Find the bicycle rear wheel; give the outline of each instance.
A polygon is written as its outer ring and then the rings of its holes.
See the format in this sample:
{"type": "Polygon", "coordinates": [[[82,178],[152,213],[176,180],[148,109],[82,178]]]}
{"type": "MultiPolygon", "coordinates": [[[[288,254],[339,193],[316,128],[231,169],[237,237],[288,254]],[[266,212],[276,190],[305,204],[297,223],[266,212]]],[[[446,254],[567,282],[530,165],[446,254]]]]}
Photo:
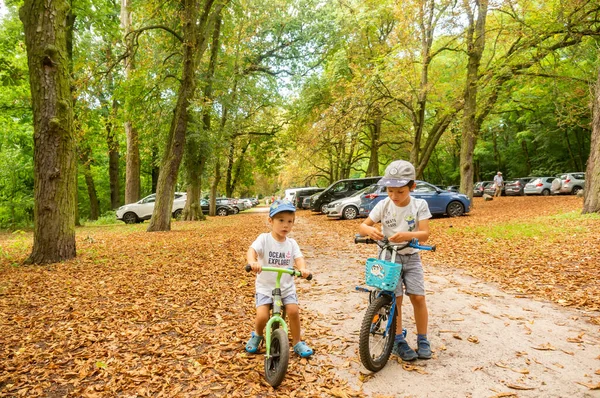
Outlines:
{"type": "Polygon", "coordinates": [[[369,370],[375,372],[379,371],[386,365],[392,350],[395,336],[396,322],[396,312],[392,313],[392,297],[387,295],[383,295],[371,302],[367,309],[361,325],[359,340],[359,353],[362,364],[369,370]],[[393,317],[389,330],[385,331],[391,316],[393,317]]]}
{"type": "Polygon", "coordinates": [[[265,358],[264,366],[265,370],[265,378],[272,387],[276,387],[280,385],[284,378],[287,370],[289,359],[289,343],[287,334],[282,327],[272,331],[270,347],[270,356],[265,358]]]}

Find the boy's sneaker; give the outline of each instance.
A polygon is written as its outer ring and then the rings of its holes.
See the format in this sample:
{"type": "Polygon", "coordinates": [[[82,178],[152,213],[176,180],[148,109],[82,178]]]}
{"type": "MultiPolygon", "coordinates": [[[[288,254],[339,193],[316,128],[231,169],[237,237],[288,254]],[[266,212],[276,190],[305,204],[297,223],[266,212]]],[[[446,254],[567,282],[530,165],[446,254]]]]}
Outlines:
{"type": "Polygon", "coordinates": [[[429,341],[425,339],[422,339],[417,341],[418,347],[417,352],[419,360],[420,359],[430,359],[432,356],[432,352],[431,350],[429,341]]]}
{"type": "Polygon", "coordinates": [[[416,352],[411,348],[405,340],[401,340],[399,341],[395,341],[393,347],[392,353],[400,358],[404,361],[410,361],[415,360],[418,356],[416,352]]]}

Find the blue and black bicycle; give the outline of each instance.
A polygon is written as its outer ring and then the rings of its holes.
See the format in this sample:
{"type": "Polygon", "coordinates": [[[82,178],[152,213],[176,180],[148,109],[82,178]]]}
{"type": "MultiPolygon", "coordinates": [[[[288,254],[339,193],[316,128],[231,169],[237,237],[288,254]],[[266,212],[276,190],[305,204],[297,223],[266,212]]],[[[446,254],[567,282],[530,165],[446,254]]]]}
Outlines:
{"type": "MultiPolygon", "coordinates": [[[[397,314],[395,290],[400,278],[403,265],[380,259],[370,258],[366,260],[365,277],[365,283],[373,289],[357,286],[356,290],[369,293],[369,305],[362,320],[359,338],[359,353],[362,364],[370,371],[376,372],[382,369],[386,364],[392,351],[396,332],[396,320],[397,314]]],[[[381,249],[381,253],[391,250],[396,252],[408,247],[424,250],[435,251],[437,247],[420,245],[418,240],[414,239],[405,244],[398,245],[387,240],[377,241],[367,237],[357,235],[354,243],[377,244],[381,249]]]]}

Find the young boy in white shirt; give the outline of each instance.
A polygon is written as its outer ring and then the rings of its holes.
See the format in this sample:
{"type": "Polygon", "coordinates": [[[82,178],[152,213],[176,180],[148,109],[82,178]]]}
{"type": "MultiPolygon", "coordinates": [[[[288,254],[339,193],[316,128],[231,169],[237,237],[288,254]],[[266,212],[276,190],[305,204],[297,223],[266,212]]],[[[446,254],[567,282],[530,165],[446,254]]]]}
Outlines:
{"type": "MultiPolygon", "coordinates": [[[[426,200],[411,197],[410,193],[415,187],[415,169],[411,163],[403,160],[396,160],[387,167],[383,178],[377,184],[386,187],[388,197],[377,204],[363,223],[359,226],[359,233],[375,240],[380,240],[387,238],[390,242],[400,244],[405,243],[415,238],[422,243],[428,240],[430,234],[429,229],[429,219],[431,215],[426,200]],[[381,232],[373,226],[381,221],[381,232]]],[[[411,361],[417,358],[430,359],[432,354],[429,342],[427,338],[428,314],[425,298],[424,275],[418,249],[408,247],[397,252],[394,262],[402,264],[402,271],[396,291],[397,317],[396,328],[397,334],[395,338],[393,353],[405,361],[411,361]],[[413,350],[406,341],[402,333],[402,314],[401,307],[404,293],[409,296],[414,309],[414,314],[417,331],[417,351],[413,350]]],[[[390,249],[379,258],[394,261],[394,256],[390,249]]]]}
{"type": "MultiPolygon", "coordinates": [[[[272,228],[271,232],[261,234],[252,244],[247,253],[247,262],[257,274],[256,281],[256,308],[255,329],[246,345],[246,351],[252,353],[258,352],[259,347],[263,340],[263,333],[270,316],[270,309],[273,302],[272,292],[275,287],[277,273],[273,272],[261,272],[262,267],[295,268],[302,272],[302,277],[306,278],[311,273],[306,268],[306,264],[302,253],[297,243],[294,239],[287,237],[294,225],[296,208],[287,200],[275,200],[270,207],[269,216],[269,222],[272,228]]],[[[289,321],[292,336],[294,352],[303,357],[310,357],[314,352],[305,342],[301,341],[301,333],[298,301],[293,276],[286,274],[282,274],[280,285],[282,301],[289,321]]]]}

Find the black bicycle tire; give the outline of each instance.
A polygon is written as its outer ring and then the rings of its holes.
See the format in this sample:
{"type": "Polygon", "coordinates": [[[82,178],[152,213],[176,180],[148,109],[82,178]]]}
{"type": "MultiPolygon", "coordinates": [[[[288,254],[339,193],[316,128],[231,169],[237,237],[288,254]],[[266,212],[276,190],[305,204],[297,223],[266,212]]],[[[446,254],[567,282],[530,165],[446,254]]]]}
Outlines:
{"type": "Polygon", "coordinates": [[[275,388],[279,386],[283,380],[287,371],[289,360],[289,342],[288,337],[283,328],[279,328],[272,331],[270,347],[270,357],[265,359],[264,363],[265,379],[271,386],[275,388]]]}
{"type": "MultiPolygon", "coordinates": [[[[364,367],[372,372],[376,372],[382,369],[386,364],[392,351],[395,335],[397,313],[394,312],[391,326],[385,342],[383,352],[377,358],[373,358],[370,347],[370,339],[372,321],[382,308],[387,307],[391,308],[391,296],[387,295],[383,295],[370,303],[362,320],[359,338],[359,353],[361,361],[364,367]]],[[[389,309],[385,312],[389,313],[389,309]]]]}

